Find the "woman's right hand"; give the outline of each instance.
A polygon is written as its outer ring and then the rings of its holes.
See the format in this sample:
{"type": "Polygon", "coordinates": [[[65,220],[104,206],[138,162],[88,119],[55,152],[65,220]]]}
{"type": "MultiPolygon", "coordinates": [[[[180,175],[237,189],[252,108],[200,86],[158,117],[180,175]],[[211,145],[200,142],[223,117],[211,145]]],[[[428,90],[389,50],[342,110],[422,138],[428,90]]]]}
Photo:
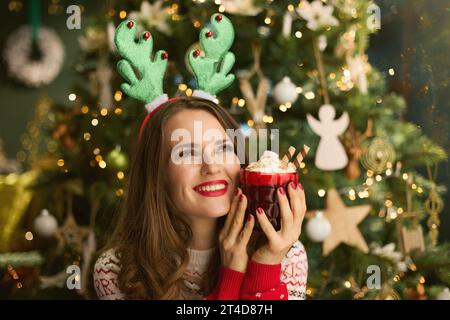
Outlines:
{"type": "Polygon", "coordinates": [[[229,268],[242,273],[246,272],[248,260],[247,246],[251,236],[255,222],[255,217],[250,214],[244,226],[244,218],[247,205],[247,201],[246,197],[239,188],[237,188],[232,200],[231,206],[223,228],[219,234],[219,242],[221,258],[223,267],[229,268]]]}

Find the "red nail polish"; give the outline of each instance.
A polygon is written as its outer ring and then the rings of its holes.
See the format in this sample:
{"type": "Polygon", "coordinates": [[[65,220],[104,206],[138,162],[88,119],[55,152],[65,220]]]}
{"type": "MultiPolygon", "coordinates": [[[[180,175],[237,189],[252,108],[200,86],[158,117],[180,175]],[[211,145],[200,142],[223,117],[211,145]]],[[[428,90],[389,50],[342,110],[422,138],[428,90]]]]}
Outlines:
{"type": "Polygon", "coordinates": [[[249,223],[252,219],[254,217],[250,214],[249,213],[247,220],[249,223]]]}
{"type": "Polygon", "coordinates": [[[165,60],[168,59],[169,55],[167,52],[163,52],[161,55],[161,59],[165,60]]]}
{"type": "Polygon", "coordinates": [[[285,195],[285,191],[283,187],[280,187],[279,190],[280,194],[285,195]]]}
{"type": "Polygon", "coordinates": [[[264,212],[262,208],[260,207],[258,207],[257,210],[258,214],[262,215],[264,212]]]}
{"type": "Polygon", "coordinates": [[[295,190],[297,187],[297,186],[295,182],[291,182],[290,184],[293,189],[295,190]]]}
{"type": "Polygon", "coordinates": [[[302,184],[300,183],[298,183],[299,188],[302,190],[304,190],[304,188],[302,184]]]}
{"type": "Polygon", "coordinates": [[[239,198],[240,203],[243,199],[244,195],[242,193],[239,198]]]}

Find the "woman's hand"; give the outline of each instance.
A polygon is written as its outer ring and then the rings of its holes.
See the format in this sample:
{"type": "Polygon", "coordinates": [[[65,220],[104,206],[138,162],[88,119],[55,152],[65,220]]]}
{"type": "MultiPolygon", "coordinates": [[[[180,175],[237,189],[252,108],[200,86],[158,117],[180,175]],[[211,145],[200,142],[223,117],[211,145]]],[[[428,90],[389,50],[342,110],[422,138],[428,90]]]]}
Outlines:
{"type": "Polygon", "coordinates": [[[306,211],[305,194],[301,185],[291,181],[288,188],[290,204],[284,188],[278,188],[277,193],[281,215],[281,229],[276,231],[265,214],[262,208],[258,208],[256,215],[262,230],[267,238],[266,243],[256,250],[252,257],[253,261],[264,264],[276,264],[280,263],[291,247],[299,238],[302,224],[306,211]]]}
{"type": "Polygon", "coordinates": [[[247,268],[248,258],[247,247],[255,222],[255,217],[250,214],[243,227],[245,213],[247,206],[247,199],[238,187],[232,201],[230,209],[223,228],[219,234],[219,242],[222,265],[225,267],[244,273],[247,268]]]}

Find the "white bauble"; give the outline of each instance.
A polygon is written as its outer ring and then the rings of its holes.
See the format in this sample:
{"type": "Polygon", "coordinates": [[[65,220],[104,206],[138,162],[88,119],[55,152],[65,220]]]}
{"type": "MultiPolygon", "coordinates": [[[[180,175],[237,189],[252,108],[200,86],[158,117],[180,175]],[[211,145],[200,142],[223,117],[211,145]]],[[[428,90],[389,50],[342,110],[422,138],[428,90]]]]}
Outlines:
{"type": "Polygon", "coordinates": [[[277,102],[278,103],[282,104],[287,103],[294,103],[298,97],[298,94],[296,89],[296,85],[292,82],[290,78],[286,76],[279,82],[275,85],[273,93],[274,97],[277,102]]]}
{"type": "Polygon", "coordinates": [[[450,290],[447,286],[447,288],[444,288],[442,292],[438,294],[437,299],[438,300],[450,300],[450,290]]]}
{"type": "Polygon", "coordinates": [[[55,217],[49,213],[47,209],[43,209],[38,217],[35,219],[34,224],[34,229],[37,234],[42,237],[48,238],[54,235],[58,227],[58,223],[55,217]]]}
{"type": "Polygon", "coordinates": [[[327,219],[324,216],[322,211],[317,211],[315,217],[309,220],[306,226],[306,232],[308,236],[312,241],[317,242],[321,242],[325,240],[329,235],[331,231],[331,225],[327,219]]]}

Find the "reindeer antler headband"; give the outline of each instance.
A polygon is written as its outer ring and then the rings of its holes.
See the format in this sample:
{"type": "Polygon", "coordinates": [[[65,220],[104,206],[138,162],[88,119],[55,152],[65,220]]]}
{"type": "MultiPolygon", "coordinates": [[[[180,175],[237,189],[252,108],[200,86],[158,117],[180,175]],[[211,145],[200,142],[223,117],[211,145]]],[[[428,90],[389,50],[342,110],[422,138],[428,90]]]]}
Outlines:
{"type": "MultiPolygon", "coordinates": [[[[138,41],[135,41],[136,29],[136,23],[132,20],[125,20],[117,27],[114,40],[118,52],[122,58],[117,64],[117,70],[126,82],[121,84],[121,90],[127,95],[145,103],[148,114],[140,127],[139,138],[143,129],[155,111],[169,100],[168,95],[164,93],[163,86],[164,75],[167,67],[168,55],[164,50],[157,51],[152,60],[151,55],[153,51],[153,39],[148,31],[143,32],[139,37],[138,41]]],[[[228,74],[235,63],[235,55],[230,51],[234,38],[234,29],[230,20],[222,14],[213,14],[210,20],[210,27],[205,27],[201,30],[199,38],[201,50],[192,50],[189,54],[189,63],[197,80],[198,88],[193,92],[193,96],[201,97],[213,101],[217,93],[231,85],[235,78],[234,74],[228,74]]]]}

